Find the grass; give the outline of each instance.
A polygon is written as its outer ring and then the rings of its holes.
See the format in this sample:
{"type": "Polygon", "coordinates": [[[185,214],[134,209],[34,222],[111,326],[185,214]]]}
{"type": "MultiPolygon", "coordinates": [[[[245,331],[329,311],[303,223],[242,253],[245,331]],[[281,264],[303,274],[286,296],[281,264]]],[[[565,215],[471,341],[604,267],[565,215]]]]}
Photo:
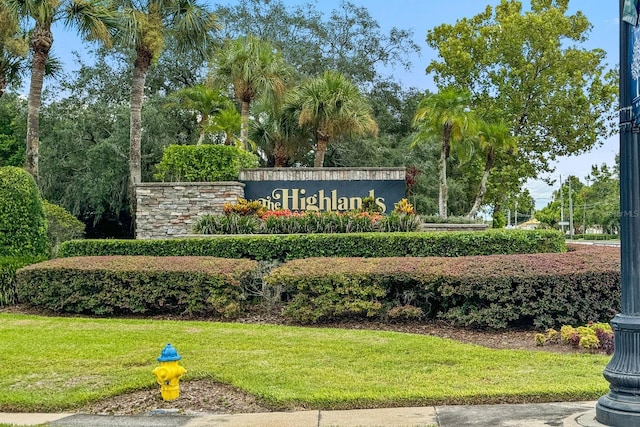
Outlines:
{"type": "Polygon", "coordinates": [[[70,318],[45,317],[0,313],[0,358],[3,374],[0,378],[0,411],[54,411],[72,409],[88,402],[142,388],[157,387],[151,371],[157,364],[156,359],[169,341],[183,357],[181,363],[188,371],[182,381],[210,378],[230,384],[258,396],[275,408],[289,408],[297,404],[308,408],[337,409],[394,406],[583,400],[593,400],[607,392],[609,386],[601,374],[610,357],[592,354],[558,354],[539,351],[495,350],[434,337],[392,332],[291,327],[267,325],[179,321],[70,318]]]}

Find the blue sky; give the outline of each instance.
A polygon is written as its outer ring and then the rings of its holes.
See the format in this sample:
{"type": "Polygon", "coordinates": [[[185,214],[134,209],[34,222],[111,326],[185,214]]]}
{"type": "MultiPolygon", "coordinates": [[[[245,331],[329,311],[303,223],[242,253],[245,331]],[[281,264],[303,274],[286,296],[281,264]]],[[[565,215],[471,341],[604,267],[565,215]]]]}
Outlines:
{"type": "MultiPolygon", "coordinates": [[[[471,17],[484,10],[487,5],[496,6],[501,0],[468,0],[464,1],[430,0],[351,0],[354,4],[365,7],[385,32],[394,27],[413,30],[414,40],[422,49],[421,55],[412,57],[413,68],[409,71],[402,69],[390,70],[398,80],[407,86],[413,86],[423,89],[434,89],[433,80],[424,73],[428,63],[436,57],[436,53],[425,44],[426,31],[445,22],[451,24],[464,17],[471,17]]],[[[570,0],[570,9],[572,13],[580,9],[594,25],[584,46],[588,48],[602,48],[608,53],[607,62],[612,67],[617,67],[619,60],[618,36],[619,20],[618,1],[606,0],[570,0]]],[[[589,173],[592,165],[605,163],[612,165],[619,150],[619,141],[617,136],[602,142],[601,146],[584,155],[557,159],[556,172],[550,177],[557,180],[561,174],[563,179],[570,175],[578,176],[582,181],[589,173]]],[[[72,35],[65,32],[63,28],[54,28],[54,51],[65,63],[68,67],[73,68],[72,51],[78,49],[78,40],[72,35]]],[[[551,187],[539,180],[527,183],[539,209],[544,206],[551,200],[551,194],[558,186],[551,187]]],[[[317,9],[328,15],[331,10],[339,6],[341,0],[319,0],[314,2],[317,9]]],[[[308,3],[303,0],[283,0],[284,3],[294,5],[308,3]]],[[[210,1],[211,4],[233,4],[232,0],[210,1]]],[[[522,0],[525,8],[529,6],[529,0],[522,0]]]]}

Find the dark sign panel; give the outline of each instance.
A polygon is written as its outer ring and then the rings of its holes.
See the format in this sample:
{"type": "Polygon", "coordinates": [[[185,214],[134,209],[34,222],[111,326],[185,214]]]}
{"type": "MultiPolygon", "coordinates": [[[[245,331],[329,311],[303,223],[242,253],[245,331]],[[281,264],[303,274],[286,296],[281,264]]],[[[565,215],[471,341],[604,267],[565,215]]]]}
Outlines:
{"type": "Polygon", "coordinates": [[[245,181],[245,199],[250,200],[257,200],[269,209],[288,209],[292,211],[346,211],[360,208],[364,197],[371,197],[382,211],[387,213],[393,210],[395,204],[405,197],[405,180],[368,180],[366,181],[245,181]]]}

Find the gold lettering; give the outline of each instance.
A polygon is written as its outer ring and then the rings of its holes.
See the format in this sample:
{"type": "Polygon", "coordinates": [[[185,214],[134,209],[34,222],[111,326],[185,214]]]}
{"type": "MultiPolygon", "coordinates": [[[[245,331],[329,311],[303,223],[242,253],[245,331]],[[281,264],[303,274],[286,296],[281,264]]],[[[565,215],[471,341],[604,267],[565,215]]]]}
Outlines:
{"type": "Polygon", "coordinates": [[[349,198],[349,210],[354,210],[361,209],[362,205],[362,198],[360,197],[353,197],[349,198]]]}
{"type": "Polygon", "coordinates": [[[346,197],[340,197],[338,200],[337,210],[344,211],[350,210],[349,209],[349,199],[346,197]]]}
{"type": "Polygon", "coordinates": [[[379,197],[375,199],[375,201],[376,205],[381,209],[382,213],[386,213],[386,206],[384,202],[384,198],[380,197],[379,197]]]}
{"type": "Polygon", "coordinates": [[[307,206],[306,210],[313,211],[317,211],[319,210],[317,204],[318,200],[318,196],[317,195],[313,195],[306,198],[306,202],[307,206]]]}

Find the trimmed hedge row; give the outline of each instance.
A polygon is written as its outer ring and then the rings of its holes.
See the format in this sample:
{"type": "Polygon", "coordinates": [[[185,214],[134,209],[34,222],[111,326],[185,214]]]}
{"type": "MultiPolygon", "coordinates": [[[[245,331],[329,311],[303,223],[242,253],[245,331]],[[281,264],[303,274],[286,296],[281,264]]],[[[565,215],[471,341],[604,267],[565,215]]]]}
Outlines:
{"type": "Polygon", "coordinates": [[[254,279],[258,266],[258,262],[247,260],[234,260],[205,257],[144,257],[119,256],[115,257],[82,257],[51,260],[25,267],[16,272],[18,301],[59,312],[82,313],[110,315],[138,313],[143,314],[205,314],[232,317],[241,312],[241,302],[246,284],[254,279]]]}
{"type": "Polygon", "coordinates": [[[282,295],[286,303],[283,314],[296,323],[314,323],[352,317],[400,320],[413,319],[443,319],[460,326],[489,329],[502,329],[511,327],[538,328],[556,327],[563,324],[585,324],[591,321],[607,321],[619,310],[620,292],[620,264],[619,247],[582,246],[571,252],[559,254],[529,254],[461,257],[317,258],[290,261],[262,275],[257,261],[202,257],[146,257],[120,256],[68,258],[52,260],[22,268],[16,273],[18,300],[55,311],[104,315],[137,313],[212,314],[232,318],[244,309],[242,302],[248,296],[282,295]],[[263,292],[259,295],[253,292],[260,287],[263,292]]]}
{"type": "Polygon", "coordinates": [[[155,240],[79,240],[63,242],[60,247],[59,257],[120,255],[175,256],[209,256],[225,258],[244,258],[269,261],[280,261],[321,256],[332,257],[400,257],[405,256],[428,257],[432,256],[455,257],[467,255],[562,252],[566,250],[564,237],[559,231],[541,230],[489,230],[483,232],[385,233],[317,234],[226,236],[215,236],[204,238],[163,239],[155,240]]]}
{"type": "Polygon", "coordinates": [[[265,280],[271,286],[281,286],[291,299],[284,311],[284,315],[297,322],[314,323],[346,316],[393,318],[421,317],[445,319],[459,326],[478,328],[501,329],[512,327],[527,327],[546,328],[566,324],[584,324],[590,321],[609,321],[619,309],[620,293],[620,257],[618,248],[592,247],[583,248],[564,254],[542,254],[448,258],[387,258],[383,259],[315,258],[291,261],[273,270],[265,280]]]}

